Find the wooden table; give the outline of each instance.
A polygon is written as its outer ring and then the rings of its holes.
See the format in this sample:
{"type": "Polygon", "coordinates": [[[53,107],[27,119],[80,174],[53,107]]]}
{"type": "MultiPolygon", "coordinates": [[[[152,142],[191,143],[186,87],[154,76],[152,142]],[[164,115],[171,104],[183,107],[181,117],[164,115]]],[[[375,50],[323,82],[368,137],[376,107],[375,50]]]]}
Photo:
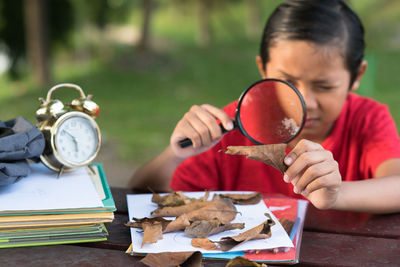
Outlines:
{"type": "MultiPolygon", "coordinates": [[[[387,215],[374,215],[332,211],[320,211],[309,204],[301,246],[299,266],[400,266],[400,213],[387,215]]],[[[109,234],[108,240],[104,242],[86,243],[71,245],[63,245],[0,249],[0,266],[129,266],[145,266],[139,262],[142,257],[134,257],[124,253],[131,243],[129,228],[123,225],[128,221],[126,195],[132,191],[121,188],[111,188],[117,208],[115,215],[115,220],[111,223],[106,224],[109,234]]],[[[207,260],[202,259],[205,266],[224,266],[227,262],[207,260]]]]}

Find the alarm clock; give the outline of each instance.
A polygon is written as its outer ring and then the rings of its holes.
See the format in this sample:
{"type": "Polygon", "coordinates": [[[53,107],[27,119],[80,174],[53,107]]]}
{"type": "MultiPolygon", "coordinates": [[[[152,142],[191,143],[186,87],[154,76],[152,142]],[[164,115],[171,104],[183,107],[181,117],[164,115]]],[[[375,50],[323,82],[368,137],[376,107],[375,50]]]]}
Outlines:
{"type": "Polygon", "coordinates": [[[78,85],[67,83],[53,86],[48,92],[46,100],[39,98],[40,103],[40,107],[36,112],[36,117],[38,121],[37,127],[43,134],[45,138],[45,147],[44,151],[40,157],[41,162],[46,166],[51,169],[58,172],[58,177],[64,172],[71,171],[76,168],[84,166],[90,167],[90,164],[95,158],[99,152],[101,144],[101,133],[95,119],[99,114],[99,108],[97,104],[92,101],[92,95],[86,96],[82,89],[78,85]],[[57,99],[52,99],[51,95],[57,88],[74,88],[80,93],[80,97],[66,104],[57,99]]]}

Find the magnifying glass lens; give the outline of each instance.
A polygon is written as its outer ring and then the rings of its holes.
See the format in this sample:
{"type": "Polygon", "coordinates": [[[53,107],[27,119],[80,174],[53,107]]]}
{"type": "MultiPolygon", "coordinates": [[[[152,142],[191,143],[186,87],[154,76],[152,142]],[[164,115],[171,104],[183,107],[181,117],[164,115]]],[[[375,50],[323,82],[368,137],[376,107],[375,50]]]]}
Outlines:
{"type": "Polygon", "coordinates": [[[300,94],[296,89],[285,82],[278,80],[271,79],[261,81],[251,86],[248,90],[244,92],[239,101],[236,119],[242,132],[252,141],[259,144],[269,144],[286,143],[293,139],[299,132],[304,122],[305,107],[300,94]]]}
{"type": "MultiPolygon", "coordinates": [[[[304,124],[306,111],[304,100],[298,90],[287,82],[277,79],[264,79],[253,84],[240,96],[235,117],[235,128],[238,128],[248,139],[257,144],[272,144],[287,143],[295,138],[300,132],[304,124]]],[[[187,138],[178,142],[182,148],[192,145],[191,140],[187,138]]],[[[223,133],[228,132],[221,126],[223,133]]]]}

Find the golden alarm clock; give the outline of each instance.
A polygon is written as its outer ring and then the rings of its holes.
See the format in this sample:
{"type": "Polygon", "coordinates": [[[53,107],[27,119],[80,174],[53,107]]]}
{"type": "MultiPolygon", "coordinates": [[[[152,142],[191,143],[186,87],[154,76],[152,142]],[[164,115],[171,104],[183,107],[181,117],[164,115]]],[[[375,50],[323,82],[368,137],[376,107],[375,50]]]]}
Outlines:
{"type": "Polygon", "coordinates": [[[91,100],[93,96],[89,95],[86,97],[82,89],[78,85],[67,83],[53,86],[48,92],[46,100],[39,98],[41,103],[40,107],[36,112],[36,117],[38,121],[37,127],[44,135],[46,143],[44,151],[40,157],[41,162],[52,170],[57,171],[59,176],[65,171],[70,171],[76,168],[84,166],[90,167],[90,164],[95,158],[99,152],[101,144],[101,133],[95,119],[99,114],[99,108],[97,104],[91,100]],[[52,93],[57,89],[62,87],[73,88],[80,92],[80,98],[74,99],[69,103],[64,105],[60,100],[51,98],[52,93]]]}

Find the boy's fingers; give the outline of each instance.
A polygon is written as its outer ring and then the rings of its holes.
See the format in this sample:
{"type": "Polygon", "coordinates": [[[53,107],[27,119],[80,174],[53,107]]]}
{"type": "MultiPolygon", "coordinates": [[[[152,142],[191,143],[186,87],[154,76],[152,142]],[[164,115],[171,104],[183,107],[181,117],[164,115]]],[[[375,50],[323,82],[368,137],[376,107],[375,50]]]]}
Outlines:
{"type": "Polygon", "coordinates": [[[207,146],[212,143],[211,139],[211,135],[208,126],[204,124],[204,123],[198,115],[192,112],[188,112],[185,116],[190,125],[197,133],[200,137],[201,141],[201,144],[198,144],[193,143],[194,147],[197,147],[197,145],[199,145],[198,147],[203,146],[207,146]]]}
{"type": "Polygon", "coordinates": [[[335,175],[335,172],[333,172],[329,174],[324,176],[319,179],[316,179],[307,185],[301,192],[302,195],[306,196],[318,190],[323,188],[327,188],[327,185],[332,178],[333,180],[333,177],[331,176],[335,175]]]}
{"type": "Polygon", "coordinates": [[[222,124],[227,131],[231,130],[234,128],[233,121],[223,110],[208,104],[204,104],[200,107],[202,107],[205,109],[217,118],[222,124]]]}
{"type": "Polygon", "coordinates": [[[194,129],[189,121],[185,119],[183,119],[179,122],[178,126],[180,129],[178,133],[176,135],[176,142],[178,142],[186,138],[190,139],[194,148],[199,147],[203,144],[202,143],[201,137],[198,132],[194,129]]]}
{"type": "Polygon", "coordinates": [[[290,166],[299,157],[304,153],[319,150],[323,150],[323,148],[320,144],[307,140],[303,139],[299,141],[299,142],[293,149],[285,158],[284,161],[287,166],[290,166]]]}
{"type": "Polygon", "coordinates": [[[330,162],[324,161],[317,164],[313,165],[308,168],[307,169],[302,176],[297,182],[295,186],[298,192],[301,192],[307,188],[309,184],[313,183],[314,181],[319,180],[318,183],[319,183],[325,186],[328,186],[327,181],[323,178],[333,172],[334,170],[332,167],[330,162]]]}
{"type": "Polygon", "coordinates": [[[211,140],[215,140],[221,137],[222,135],[221,129],[219,125],[216,120],[216,117],[212,114],[207,111],[208,110],[203,109],[203,112],[200,112],[197,114],[199,118],[207,127],[211,136],[211,140]]]}
{"type": "Polygon", "coordinates": [[[294,177],[301,177],[306,170],[311,166],[325,160],[323,155],[321,154],[325,151],[313,151],[311,152],[305,152],[298,156],[296,155],[297,156],[296,160],[292,163],[286,171],[286,173],[288,181],[291,182],[294,177]]]}

